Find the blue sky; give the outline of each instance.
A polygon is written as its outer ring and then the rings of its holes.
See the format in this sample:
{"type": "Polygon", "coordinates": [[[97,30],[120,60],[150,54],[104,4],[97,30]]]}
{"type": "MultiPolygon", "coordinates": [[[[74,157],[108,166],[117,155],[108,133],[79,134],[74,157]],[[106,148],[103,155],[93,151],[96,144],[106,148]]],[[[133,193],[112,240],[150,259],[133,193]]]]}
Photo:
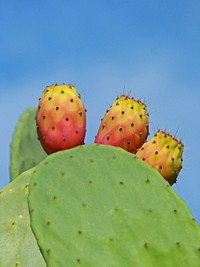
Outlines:
{"type": "Polygon", "coordinates": [[[200,130],[199,121],[200,107],[199,103],[200,95],[200,4],[198,0],[178,1],[136,0],[67,1],[25,0],[27,1],[0,0],[1,13],[0,18],[0,113],[0,145],[1,149],[0,158],[0,187],[5,186],[9,181],[9,147],[14,129],[20,115],[28,107],[36,107],[40,96],[45,86],[54,83],[73,83],[81,95],[87,110],[87,130],[86,143],[92,143],[100,123],[100,119],[118,94],[124,91],[135,97],[146,101],[150,115],[150,121],[151,137],[158,128],[162,129],[166,128],[169,133],[177,133],[185,144],[184,165],[174,189],[187,203],[196,219],[200,222],[200,176],[197,170],[200,164],[199,155],[199,134],[200,130]]]}

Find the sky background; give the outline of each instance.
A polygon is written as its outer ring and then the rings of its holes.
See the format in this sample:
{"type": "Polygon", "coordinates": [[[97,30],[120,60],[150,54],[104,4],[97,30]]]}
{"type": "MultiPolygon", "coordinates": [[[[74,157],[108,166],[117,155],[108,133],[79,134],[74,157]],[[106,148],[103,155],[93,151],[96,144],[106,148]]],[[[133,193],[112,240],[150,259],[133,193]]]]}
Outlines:
{"type": "Polygon", "coordinates": [[[200,106],[199,102],[200,94],[200,1],[196,0],[181,1],[135,0],[68,1],[24,0],[0,0],[0,127],[0,188],[6,185],[9,181],[9,161],[10,153],[9,148],[13,132],[20,115],[28,107],[36,107],[40,96],[46,85],[54,83],[73,83],[81,95],[87,110],[87,130],[86,143],[93,143],[102,116],[118,95],[124,91],[136,97],[146,101],[150,115],[150,125],[151,137],[157,129],[165,129],[172,134],[177,133],[185,144],[184,165],[174,189],[187,203],[195,218],[200,224],[200,177],[198,169],[200,165],[199,154],[200,127],[199,122],[200,106]]]}

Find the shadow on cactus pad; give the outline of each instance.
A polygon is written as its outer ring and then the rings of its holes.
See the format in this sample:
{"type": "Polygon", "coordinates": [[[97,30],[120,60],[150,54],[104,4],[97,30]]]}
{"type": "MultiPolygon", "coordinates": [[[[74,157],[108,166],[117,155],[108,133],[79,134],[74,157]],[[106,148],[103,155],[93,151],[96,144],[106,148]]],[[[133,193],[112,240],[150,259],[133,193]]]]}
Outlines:
{"type": "Polygon", "coordinates": [[[138,267],[145,266],[152,267],[159,266],[166,267],[177,266],[186,267],[191,266],[200,267],[200,229],[198,225],[186,204],[174,191],[158,172],[134,155],[116,147],[92,144],[78,147],[50,155],[38,165],[31,179],[28,200],[30,211],[32,229],[35,235],[42,253],[48,266],[71,267],[75,266],[90,267],[138,267]]]}
{"type": "Polygon", "coordinates": [[[38,140],[36,128],[35,118],[36,114],[36,108],[29,108],[24,111],[19,120],[14,132],[10,152],[10,170],[11,180],[15,179],[18,175],[27,170],[35,166],[42,160],[47,156],[40,143],[38,140]]]}

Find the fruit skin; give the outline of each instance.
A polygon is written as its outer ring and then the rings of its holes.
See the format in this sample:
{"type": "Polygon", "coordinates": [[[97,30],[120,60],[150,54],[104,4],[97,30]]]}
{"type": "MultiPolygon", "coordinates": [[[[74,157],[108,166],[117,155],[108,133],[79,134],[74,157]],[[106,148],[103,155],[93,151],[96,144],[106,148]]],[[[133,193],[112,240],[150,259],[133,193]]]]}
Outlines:
{"type": "Polygon", "coordinates": [[[39,101],[38,109],[36,115],[36,121],[38,136],[41,143],[45,151],[49,154],[62,150],[68,149],[82,144],[84,143],[85,136],[86,130],[86,110],[80,96],[77,92],[75,86],[68,84],[69,85],[63,84],[59,85],[55,84],[56,85],[47,86],[42,95],[39,101]]]}
{"type": "Polygon", "coordinates": [[[151,140],[143,144],[143,146],[137,151],[136,155],[142,159],[153,167],[157,169],[164,178],[168,181],[171,186],[176,182],[177,177],[179,173],[182,168],[182,160],[183,162],[182,155],[184,147],[181,141],[177,139],[170,134],[159,130],[153,137],[151,140]]]}
{"type": "Polygon", "coordinates": [[[103,144],[121,147],[127,151],[135,153],[138,148],[142,146],[146,139],[149,134],[149,117],[146,106],[143,102],[130,97],[125,95],[121,95],[121,96],[117,98],[113,104],[107,112],[102,120],[97,134],[94,142],[98,144],[103,144]]]}

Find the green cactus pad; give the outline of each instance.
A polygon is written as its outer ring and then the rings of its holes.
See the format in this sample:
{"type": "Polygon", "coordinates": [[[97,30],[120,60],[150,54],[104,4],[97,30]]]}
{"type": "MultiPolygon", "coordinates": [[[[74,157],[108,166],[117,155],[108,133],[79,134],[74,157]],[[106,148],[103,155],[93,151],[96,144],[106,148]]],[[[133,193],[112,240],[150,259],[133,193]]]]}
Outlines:
{"type": "Polygon", "coordinates": [[[30,219],[28,205],[27,203],[28,187],[31,175],[32,175],[34,168],[22,174],[12,182],[0,191],[0,266],[5,267],[45,267],[46,265],[38,247],[37,243],[33,234],[31,230],[30,223],[30,219]]]}
{"type": "Polygon", "coordinates": [[[18,175],[32,167],[36,166],[36,165],[47,156],[43,149],[38,140],[35,121],[36,108],[27,108],[21,116],[14,132],[12,141],[11,145],[10,156],[10,170],[11,180],[15,179],[18,175]]]}
{"type": "Polygon", "coordinates": [[[144,266],[153,267],[157,266],[168,267],[177,266],[186,267],[190,266],[195,267],[200,267],[200,229],[198,225],[186,204],[174,191],[158,172],[134,155],[116,147],[92,144],[78,147],[70,150],[59,152],[49,156],[38,166],[31,179],[28,199],[31,218],[31,226],[46,262],[49,267],[71,267],[75,266],[90,267],[139,267],[144,266]]]}

